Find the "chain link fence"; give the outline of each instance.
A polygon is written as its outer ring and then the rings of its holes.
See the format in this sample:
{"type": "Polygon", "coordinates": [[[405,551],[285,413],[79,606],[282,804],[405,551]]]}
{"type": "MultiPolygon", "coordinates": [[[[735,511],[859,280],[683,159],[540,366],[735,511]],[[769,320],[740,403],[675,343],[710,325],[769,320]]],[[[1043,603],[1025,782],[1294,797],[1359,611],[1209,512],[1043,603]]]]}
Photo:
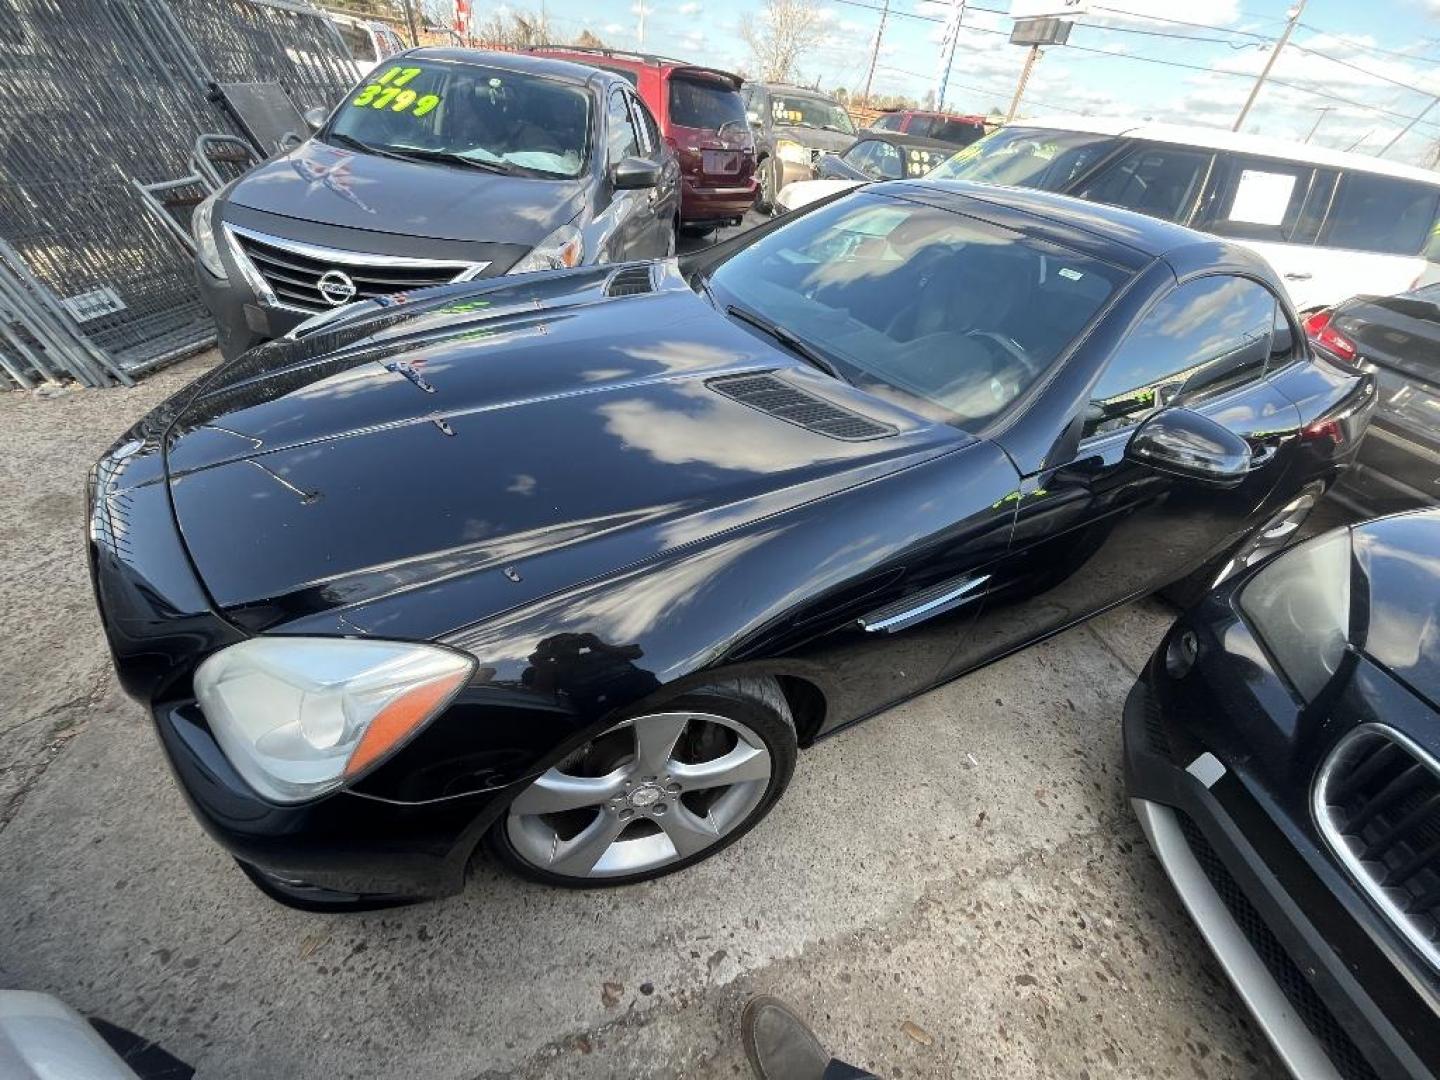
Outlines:
{"type": "Polygon", "coordinates": [[[69,378],[91,385],[129,382],[135,374],[211,344],[215,332],[194,285],[188,214],[210,190],[277,146],[245,147],[251,141],[219,89],[225,84],[278,84],[300,110],[333,103],[358,75],[334,26],[301,0],[148,0],[0,0],[0,62],[8,76],[0,101],[0,383],[24,387],[69,378]]]}

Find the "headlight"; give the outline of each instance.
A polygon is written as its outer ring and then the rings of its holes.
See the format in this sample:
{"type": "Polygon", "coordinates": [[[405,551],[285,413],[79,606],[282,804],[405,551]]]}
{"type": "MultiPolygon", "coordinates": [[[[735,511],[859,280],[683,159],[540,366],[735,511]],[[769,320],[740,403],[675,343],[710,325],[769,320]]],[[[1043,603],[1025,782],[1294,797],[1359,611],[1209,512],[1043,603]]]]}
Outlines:
{"type": "Polygon", "coordinates": [[[792,140],[782,139],[776,142],[776,154],[781,160],[797,164],[810,164],[811,156],[808,150],[799,143],[792,140]]]}
{"type": "Polygon", "coordinates": [[[402,745],[445,706],[467,681],[475,664],[471,657],[430,645],[347,639],[275,637],[251,639],[219,651],[201,664],[194,679],[198,701],[223,752],[248,783],[262,796],[274,802],[291,803],[310,799],[354,780],[402,745]]]}
{"type": "Polygon", "coordinates": [[[197,257],[202,266],[213,276],[223,280],[227,275],[217,242],[213,225],[213,217],[218,193],[207,197],[196,206],[192,214],[192,231],[197,249],[197,257]]]}
{"type": "Polygon", "coordinates": [[[579,266],[584,259],[584,244],[581,230],[572,224],[565,224],[544,239],[513,267],[507,273],[514,274],[579,266]]]}
{"type": "Polygon", "coordinates": [[[1349,639],[1351,566],[1351,539],[1348,529],[1340,529],[1301,545],[1273,559],[1246,584],[1240,596],[1241,609],[1283,671],[1307,701],[1313,700],[1340,667],[1349,639]]]}

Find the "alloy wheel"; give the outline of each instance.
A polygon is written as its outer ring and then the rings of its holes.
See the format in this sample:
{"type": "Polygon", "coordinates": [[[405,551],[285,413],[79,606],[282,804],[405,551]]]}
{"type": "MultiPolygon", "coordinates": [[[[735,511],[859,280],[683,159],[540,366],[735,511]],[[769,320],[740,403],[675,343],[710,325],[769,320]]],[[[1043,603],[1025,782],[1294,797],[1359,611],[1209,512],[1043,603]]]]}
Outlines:
{"type": "Polygon", "coordinates": [[[710,713],[685,711],[649,714],[615,725],[536,779],[511,803],[505,828],[510,845],[525,862],[548,873],[581,880],[643,874],[692,857],[721,841],[748,819],[764,799],[773,771],[772,757],[763,739],[740,721],[710,713]]]}

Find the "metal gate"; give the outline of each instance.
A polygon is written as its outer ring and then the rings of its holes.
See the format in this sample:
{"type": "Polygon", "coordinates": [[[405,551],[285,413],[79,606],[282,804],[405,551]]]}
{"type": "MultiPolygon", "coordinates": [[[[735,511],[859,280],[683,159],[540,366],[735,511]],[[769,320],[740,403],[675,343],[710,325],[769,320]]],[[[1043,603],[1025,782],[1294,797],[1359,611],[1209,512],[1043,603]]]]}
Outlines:
{"type": "MultiPolygon", "coordinates": [[[[358,76],[335,27],[300,0],[161,0],[0,0],[0,281],[0,384],[33,385],[37,380],[72,378],[89,385],[129,381],[134,374],[203,347],[215,338],[211,321],[198,299],[188,238],[190,209],[241,165],[234,154],[198,162],[200,136],[245,137],[216,88],[220,83],[278,83],[301,110],[334,102],[358,76]],[[163,205],[146,190],[163,192],[163,205]]],[[[227,145],[212,139],[200,147],[227,145]]]]}

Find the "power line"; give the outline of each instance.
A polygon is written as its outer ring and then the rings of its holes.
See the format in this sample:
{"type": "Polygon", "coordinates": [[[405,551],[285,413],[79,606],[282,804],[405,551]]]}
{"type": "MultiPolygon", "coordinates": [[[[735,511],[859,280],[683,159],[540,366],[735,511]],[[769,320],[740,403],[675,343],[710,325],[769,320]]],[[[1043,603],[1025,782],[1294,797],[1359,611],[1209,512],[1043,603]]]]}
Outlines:
{"type": "Polygon", "coordinates": [[[1390,56],[1421,63],[1440,65],[1440,58],[1428,57],[1415,55],[1401,50],[1395,50],[1373,45],[1368,45],[1309,24],[1302,21],[1299,26],[1314,33],[1324,35],[1360,51],[1390,56]]]}

